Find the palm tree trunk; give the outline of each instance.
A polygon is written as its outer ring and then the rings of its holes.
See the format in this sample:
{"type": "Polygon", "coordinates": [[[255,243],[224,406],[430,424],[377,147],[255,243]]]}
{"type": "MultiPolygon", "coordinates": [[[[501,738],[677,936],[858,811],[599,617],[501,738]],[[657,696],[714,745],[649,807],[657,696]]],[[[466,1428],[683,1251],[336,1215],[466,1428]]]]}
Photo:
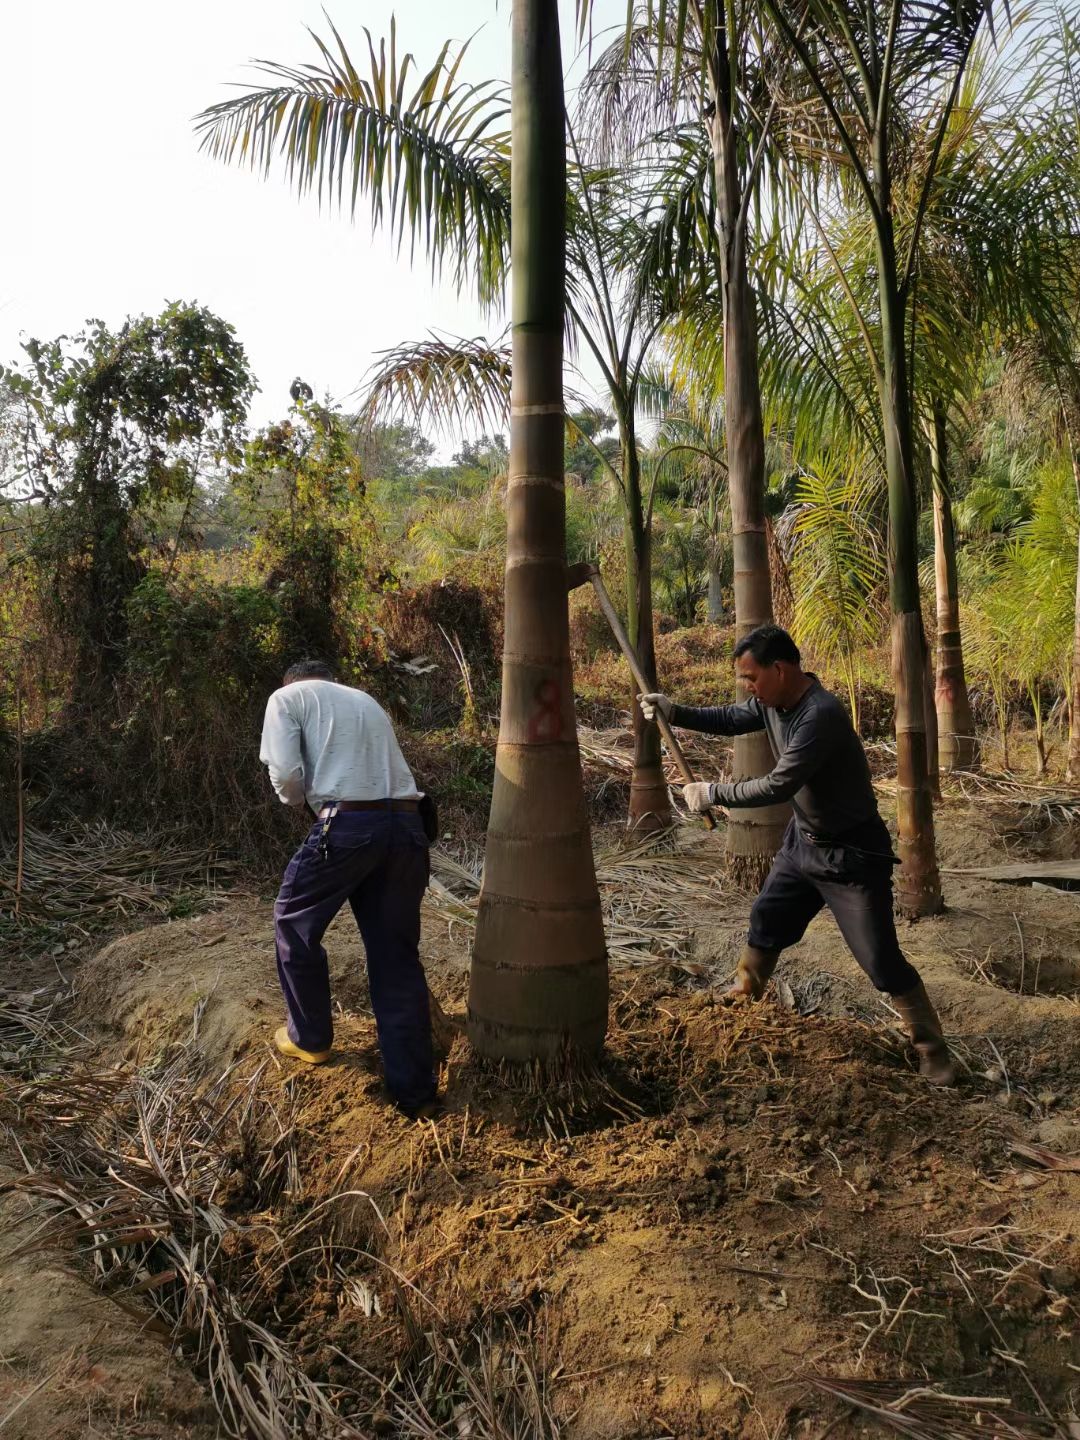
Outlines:
{"type": "Polygon", "coordinates": [[[1007,682],[1002,674],[995,698],[1000,742],[1002,757],[1002,770],[1008,773],[1011,769],[1008,729],[1008,711],[1007,682]]]}
{"type": "MultiPolygon", "coordinates": [[[[738,638],[773,618],[765,503],[764,430],[760,394],[755,300],[747,272],[746,249],[747,214],[742,207],[738,128],[735,124],[727,36],[718,22],[715,48],[708,69],[714,112],[710,125],[717,198],[716,222],[720,244],[724,334],[724,399],[729,498],[731,507],[736,631],[738,638]]],[[[729,865],[736,882],[752,888],[760,885],[770,869],[791,813],[787,805],[731,810],[728,828],[729,865]]],[[[775,762],[764,731],[734,739],[733,778],[752,778],[768,774],[775,762]]],[[[727,12],[718,6],[718,20],[727,12]]],[[[747,698],[739,686],[738,699],[747,698]]]]}
{"type": "MultiPolygon", "coordinates": [[[[1080,781],[1080,535],[1078,535],[1078,549],[1074,615],[1074,633],[1072,659],[1072,679],[1069,700],[1069,715],[1070,729],[1066,779],[1071,782],[1080,781]]],[[[1079,515],[1080,511],[1080,453],[1068,423],[1068,416],[1063,403],[1063,411],[1066,417],[1067,435],[1070,451],[1079,515]]]]}
{"type": "Polygon", "coordinates": [[[935,689],[940,765],[947,771],[973,768],[977,760],[977,743],[967,688],[960,626],[955,537],[948,477],[946,419],[943,407],[935,403],[930,432],[934,520],[937,635],[935,689]]]}
{"type": "Polygon", "coordinates": [[[718,565],[710,560],[708,575],[707,602],[707,621],[714,624],[723,624],[725,619],[723,604],[722,579],[718,565]]]}
{"type": "Polygon", "coordinates": [[[566,578],[562,363],[565,278],[565,126],[557,0],[514,0],[512,22],[512,284],[513,384],[508,485],[502,708],[485,864],[471,968],[468,1032],[474,1047],[491,1058],[520,1062],[598,1051],[607,1029],[608,963],[578,752],[570,659],[566,578]]]}
{"type": "Polygon", "coordinates": [[[928,758],[926,646],[920,603],[917,558],[917,509],[911,417],[905,355],[903,309],[897,281],[897,261],[888,186],[888,149],[881,143],[876,159],[879,212],[877,243],[882,345],[881,401],[885,435],[889,514],[888,552],[897,753],[897,818],[901,863],[897,883],[898,902],[903,913],[914,917],[938,913],[943,906],[936,856],[932,794],[928,758]]]}
{"type": "Polygon", "coordinates": [[[1047,753],[1045,741],[1045,731],[1040,680],[1036,677],[1028,685],[1029,697],[1032,705],[1035,731],[1036,761],[1036,773],[1038,779],[1044,777],[1047,771],[1047,753]]]}
{"type": "MultiPolygon", "coordinates": [[[[651,532],[645,517],[642,494],[640,460],[632,427],[622,423],[622,468],[626,511],[625,528],[628,637],[651,689],[658,689],[651,582],[651,532]]],[[[636,701],[636,685],[630,699],[634,747],[628,822],[630,830],[647,833],[667,829],[673,822],[669,792],[663,770],[660,736],[656,723],[646,721],[636,701]]]]}

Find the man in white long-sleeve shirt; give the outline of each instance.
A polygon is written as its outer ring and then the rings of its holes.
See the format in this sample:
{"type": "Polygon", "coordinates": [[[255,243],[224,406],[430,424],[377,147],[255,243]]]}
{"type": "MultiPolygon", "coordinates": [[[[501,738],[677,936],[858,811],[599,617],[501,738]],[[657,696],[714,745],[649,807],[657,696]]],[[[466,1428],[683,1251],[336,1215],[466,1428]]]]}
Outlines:
{"type": "Polygon", "coordinates": [[[428,992],[419,956],[420,905],[429,877],[428,842],[419,812],[421,798],[385,712],[367,693],[336,683],[331,670],[320,662],[310,661],[291,666],[266,707],[260,755],[281,802],[298,807],[307,803],[318,819],[287,867],[275,906],[276,955],[289,1021],[275,1033],[275,1043],[282,1053],[315,1064],[330,1058],[333,1034],[328,962],[321,938],[344,903],[349,902],[365,944],[371,997],[388,1090],[402,1111],[416,1115],[435,1097],[428,992]]]}

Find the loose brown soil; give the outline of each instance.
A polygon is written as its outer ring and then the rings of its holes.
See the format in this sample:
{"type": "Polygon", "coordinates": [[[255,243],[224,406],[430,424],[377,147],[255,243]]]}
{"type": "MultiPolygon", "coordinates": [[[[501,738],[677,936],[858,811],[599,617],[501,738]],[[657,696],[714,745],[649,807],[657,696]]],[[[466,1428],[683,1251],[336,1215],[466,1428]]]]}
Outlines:
{"type": "MultiPolygon", "coordinates": [[[[89,1435],[136,1436],[159,1440],[182,1436],[197,1440],[210,1440],[216,1433],[216,1418],[203,1390],[181,1359],[171,1356],[168,1338],[147,1332],[144,1320],[95,1295],[83,1279],[57,1256],[37,1253],[4,1262],[4,1282],[0,1294],[0,1428],[14,1440],[48,1437],[52,1440],[76,1440],[89,1435]]],[[[28,1240],[33,1230],[33,1209],[23,1197],[11,1194],[0,1201],[0,1227],[5,1247],[28,1240]]],[[[0,1165],[0,1184],[16,1180],[17,1171],[0,1165]]]]}
{"type": "MultiPolygon", "coordinates": [[[[717,1000],[744,931],[748,897],[722,891],[690,915],[697,946],[687,965],[660,960],[614,974],[610,1046],[602,1073],[585,1083],[533,1088],[482,1071],[459,1040],[443,1072],[447,1112],[436,1124],[409,1124],[385,1104],[358,937],[343,917],[328,936],[338,1015],[335,1062],[314,1071],[280,1063],[267,1042],[280,1017],[269,902],[237,896],[205,915],[128,934],[80,964],[75,1017],[104,1061],[148,1065],[196,1038],[210,1076],[263,1068],[259,1087],[293,1126],[300,1185],[289,1194],[261,1192],[253,1159],[238,1147],[233,1172],[215,1198],[238,1223],[235,1262],[262,1276],[260,1320],[296,1349],[308,1374],[349,1387],[375,1427],[395,1434],[381,1387],[354,1366],[387,1380],[416,1353],[422,1331],[468,1336],[507,1317],[543,1344],[553,1408],[571,1437],[816,1436],[835,1419],[834,1436],[865,1434],[868,1421],[812,1388],[813,1375],[942,1385],[946,1391],[1007,1398],[1018,1416],[1048,1412],[1066,1425],[1080,1387],[1080,1173],[1038,1168],[1010,1152],[1018,1140],[1075,1156],[1080,1146],[1080,896],[946,876],[949,912],[901,934],[935,999],[965,1072],[957,1093],[934,1092],[919,1079],[888,1011],[854,965],[828,917],[816,921],[762,1006],[728,1009],[717,1000]],[[269,1234],[291,1216],[319,1212],[341,1262],[329,1265],[319,1247],[283,1266],[269,1234]],[[380,1314],[350,1300],[354,1281],[379,1299],[380,1314]]],[[[19,1261],[0,1306],[0,1352],[12,1364],[11,1394],[48,1382],[10,1427],[17,1436],[22,1419],[52,1405],[58,1433],[195,1434],[203,1421],[186,1376],[175,1376],[158,1350],[139,1354],[155,1380],[131,1372],[125,1394],[153,1382],[174,1428],[77,1431],[94,1365],[121,1375],[92,1337],[105,1301],[77,1306],[65,1297],[76,1284],[50,1259],[56,1295],[19,1261]],[[40,1353],[14,1335],[12,1315],[36,1325],[37,1306],[52,1337],[40,1353]],[[61,1353],[79,1357],[50,1380],[61,1353]]],[[[951,801],[940,819],[942,864],[959,867],[1076,842],[1061,827],[1017,841],[1014,813],[951,801]]],[[[469,934],[428,912],[422,947],[432,989],[449,1012],[464,1009],[469,934]]],[[[110,1346],[131,1319],[108,1308],[110,1346]]],[[[694,830],[682,844],[717,843],[694,830]]]]}

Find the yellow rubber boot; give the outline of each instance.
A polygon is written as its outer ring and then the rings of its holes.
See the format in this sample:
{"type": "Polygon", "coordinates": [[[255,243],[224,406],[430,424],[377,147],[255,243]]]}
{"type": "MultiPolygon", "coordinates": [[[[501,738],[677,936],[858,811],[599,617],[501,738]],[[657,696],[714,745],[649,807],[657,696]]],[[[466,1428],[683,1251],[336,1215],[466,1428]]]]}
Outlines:
{"type": "Polygon", "coordinates": [[[294,1059],[300,1060],[308,1064],[315,1065],[324,1063],[330,1059],[332,1052],[331,1048],[317,1051],[308,1051],[295,1044],[288,1035],[287,1027],[281,1026],[274,1033],[274,1044],[280,1053],[294,1059]]]}

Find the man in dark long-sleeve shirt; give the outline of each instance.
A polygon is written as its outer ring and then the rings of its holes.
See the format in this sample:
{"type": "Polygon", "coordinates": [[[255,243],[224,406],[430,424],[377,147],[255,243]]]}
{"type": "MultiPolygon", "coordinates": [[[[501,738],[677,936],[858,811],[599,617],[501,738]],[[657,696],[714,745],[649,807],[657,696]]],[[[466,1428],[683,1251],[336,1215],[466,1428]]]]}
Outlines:
{"type": "Polygon", "coordinates": [[[801,668],[799,651],[787,632],[770,624],[748,634],[735,648],[737,674],[751,694],[745,703],[696,709],[678,706],[660,693],[641,696],[642,709],[649,719],[660,709],[674,725],[713,734],[734,735],[766,730],[775,761],[773,770],[765,777],[731,782],[698,783],[684,787],[684,799],[690,808],[762,806],[790,802],[794,814],[772,868],[752,910],[747,943],[739,962],[733,994],[757,1000],[763,994],[783,949],[800,941],[812,917],[828,905],[851,951],[876,987],[893,998],[919,1056],[920,1072],[935,1084],[953,1084],[955,1074],[939,1022],[917,972],[899,949],[892,909],[892,847],[888,830],[880,817],[865,752],[841,701],[801,668]]]}

